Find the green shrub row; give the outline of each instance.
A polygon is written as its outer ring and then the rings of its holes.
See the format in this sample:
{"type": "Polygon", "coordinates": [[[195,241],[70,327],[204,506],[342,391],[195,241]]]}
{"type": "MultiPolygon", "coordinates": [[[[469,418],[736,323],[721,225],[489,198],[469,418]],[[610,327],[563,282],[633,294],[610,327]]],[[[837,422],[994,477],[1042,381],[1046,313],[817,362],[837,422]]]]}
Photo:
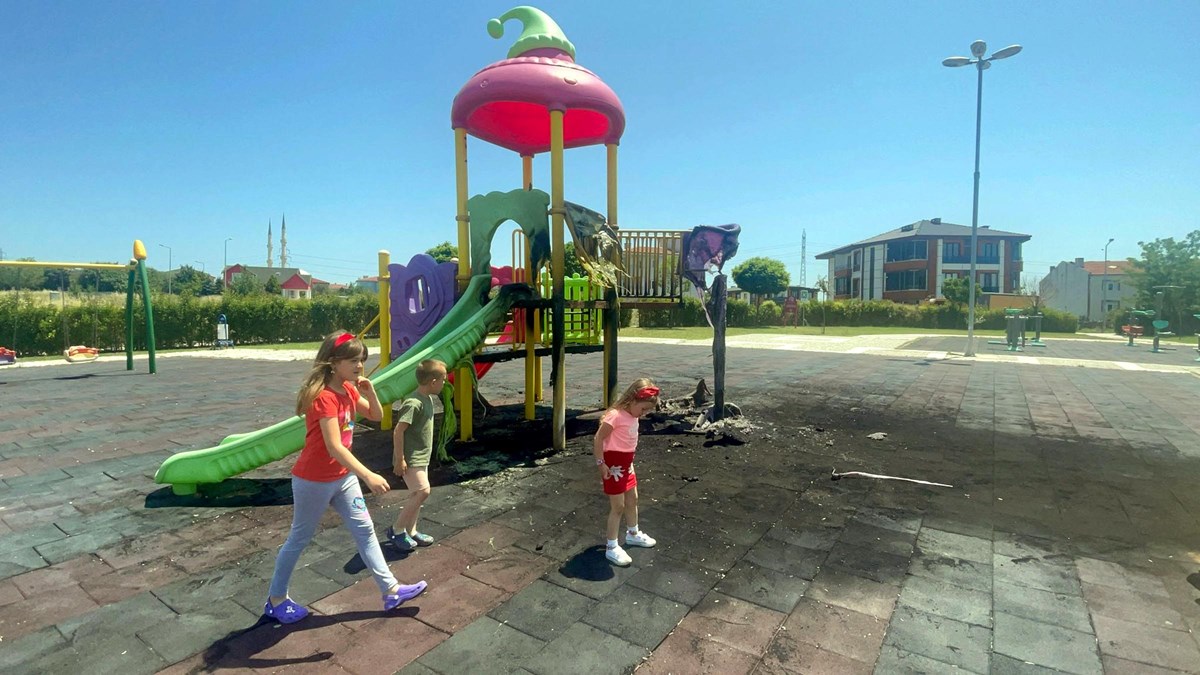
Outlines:
{"type": "MultiPolygon", "coordinates": [[[[952,304],[922,305],[901,304],[890,301],[814,301],[799,304],[808,325],[851,326],[891,326],[925,328],[965,329],[967,322],[967,307],[952,304]]],[[[639,327],[650,328],[707,326],[703,308],[697,298],[685,297],[682,305],[664,309],[643,309],[639,311],[639,327]]],[[[728,326],[739,327],[782,326],[782,308],[773,301],[765,301],[756,308],[745,300],[728,300],[726,313],[728,326]]],[[[1042,330],[1046,332],[1075,333],[1078,328],[1078,318],[1072,314],[1042,307],[1042,330]]],[[[979,309],[976,313],[979,328],[1004,330],[1005,315],[1002,309],[979,309]]],[[[629,325],[624,311],[621,325],[629,325]]]]}
{"type": "MultiPolygon", "coordinates": [[[[290,300],[275,296],[229,296],[216,301],[183,296],[156,296],[153,311],[157,349],[204,347],[215,343],[218,315],[225,314],[230,327],[230,336],[236,344],[253,344],[316,341],[337,328],[358,331],[370,323],[378,311],[377,298],[369,294],[358,294],[347,297],[322,296],[309,300],[290,300]]],[[[14,296],[0,297],[0,345],[15,349],[22,356],[59,354],[67,345],[81,344],[98,347],[104,352],[125,350],[125,306],[95,302],[65,307],[37,303],[14,296]]],[[[146,347],[144,310],[139,298],[134,307],[134,350],[144,351],[146,347]]],[[[378,337],[376,326],[368,335],[378,337]]]]}

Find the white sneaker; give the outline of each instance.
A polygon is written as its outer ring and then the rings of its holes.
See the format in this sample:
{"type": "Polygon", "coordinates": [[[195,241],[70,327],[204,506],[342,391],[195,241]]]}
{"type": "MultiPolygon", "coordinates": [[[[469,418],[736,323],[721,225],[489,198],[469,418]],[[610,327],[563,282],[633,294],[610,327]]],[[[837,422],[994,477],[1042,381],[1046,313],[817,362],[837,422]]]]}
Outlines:
{"type": "Polygon", "coordinates": [[[632,559],[624,549],[619,546],[606,549],[606,558],[615,565],[622,566],[628,566],[632,563],[632,559]]]}
{"type": "Polygon", "coordinates": [[[626,545],[643,547],[647,548],[654,547],[657,543],[655,539],[640,530],[638,533],[632,535],[627,532],[626,534],[625,541],[626,545]]]}

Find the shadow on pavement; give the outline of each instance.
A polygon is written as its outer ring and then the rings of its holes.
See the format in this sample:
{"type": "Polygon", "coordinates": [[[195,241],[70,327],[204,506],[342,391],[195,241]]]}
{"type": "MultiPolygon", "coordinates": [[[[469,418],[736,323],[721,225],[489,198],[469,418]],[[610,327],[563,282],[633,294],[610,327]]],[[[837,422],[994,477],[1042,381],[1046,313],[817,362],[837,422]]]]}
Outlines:
{"type": "Polygon", "coordinates": [[[585,550],[568,560],[558,571],[567,578],[574,578],[586,581],[605,581],[614,577],[612,566],[605,557],[605,551],[604,547],[597,545],[585,550]]]}
{"type": "Polygon", "coordinates": [[[247,479],[231,478],[219,483],[203,484],[197,494],[185,496],[175,495],[169,485],[148,494],[145,501],[145,508],[188,507],[211,507],[273,506],[293,504],[291,478],[247,479]]]}
{"type": "Polygon", "coordinates": [[[272,619],[262,615],[254,625],[247,628],[231,632],[208,647],[203,654],[204,669],[210,673],[222,669],[242,668],[255,669],[270,669],[305,663],[318,663],[329,660],[335,655],[331,652],[321,651],[302,657],[258,658],[257,654],[267,651],[293,634],[327,627],[344,622],[366,620],[376,618],[414,618],[419,612],[419,607],[403,607],[389,612],[381,611],[358,611],[327,615],[314,614],[294,624],[278,624],[272,619]]]}

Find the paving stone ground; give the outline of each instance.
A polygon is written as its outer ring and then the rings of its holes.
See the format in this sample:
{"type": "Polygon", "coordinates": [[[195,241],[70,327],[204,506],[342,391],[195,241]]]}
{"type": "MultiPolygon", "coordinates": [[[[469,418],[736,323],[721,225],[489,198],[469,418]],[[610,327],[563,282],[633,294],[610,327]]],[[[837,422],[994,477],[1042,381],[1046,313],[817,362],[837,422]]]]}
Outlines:
{"type": "MultiPolygon", "coordinates": [[[[117,362],[0,369],[0,670],[7,673],[300,672],[340,673],[795,672],[1200,672],[1200,413],[1200,370],[1178,352],[1146,355],[1115,342],[1052,340],[1035,354],[1004,354],[980,342],[978,359],[958,358],[963,339],[938,337],[825,341],[744,336],[729,352],[728,393],[760,428],[706,439],[657,422],[645,429],[638,467],[643,523],[661,545],[632,551],[634,565],[617,569],[604,562],[600,534],[606,509],[586,453],[594,415],[570,424],[568,452],[517,464],[496,459],[514,448],[544,444],[539,429],[479,420],[478,459],[443,473],[421,521],[439,543],[407,555],[386,549],[400,580],[426,579],[429,592],[395,612],[383,614],[376,588],[332,512],[301,560],[290,592],[315,615],[287,628],[259,618],[274,555],[290,524],[289,458],[230,481],[211,501],[184,505],[150,480],[157,466],[174,451],[212,446],[226,435],[262,428],[287,416],[306,362],[163,355],[155,377],[117,362]],[[876,479],[829,481],[830,469],[867,471],[950,483],[950,490],[876,479]]],[[[622,380],[648,373],[674,396],[711,374],[710,350],[702,344],[622,343],[622,380]]],[[[597,406],[601,359],[591,354],[568,359],[568,401],[577,412],[597,406]]],[[[493,404],[516,401],[523,383],[519,364],[493,368],[482,388],[493,404]]],[[[364,461],[381,469],[388,464],[387,434],[369,431],[355,440],[364,461]]],[[[406,493],[401,489],[368,501],[380,532],[397,515],[406,493]]]]}

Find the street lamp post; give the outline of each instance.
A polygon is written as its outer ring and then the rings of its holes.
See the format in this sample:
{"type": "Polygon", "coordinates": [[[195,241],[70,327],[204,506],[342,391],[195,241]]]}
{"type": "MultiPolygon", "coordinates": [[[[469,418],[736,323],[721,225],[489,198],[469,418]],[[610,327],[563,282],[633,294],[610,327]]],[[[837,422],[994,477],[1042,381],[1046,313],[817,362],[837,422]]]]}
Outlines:
{"type": "Polygon", "coordinates": [[[168,295],[172,294],[172,279],[171,272],[173,268],[172,258],[173,252],[171,247],[167,245],[160,243],[159,246],[167,249],[169,258],[168,259],[169,263],[168,274],[168,295]]]}
{"type": "Polygon", "coordinates": [[[202,273],[206,275],[206,267],[204,262],[197,260],[193,262],[200,264],[202,268],[202,273]]]}
{"type": "Polygon", "coordinates": [[[227,262],[227,243],[234,238],[230,237],[224,240],[224,247],[223,268],[222,272],[223,280],[223,287],[226,292],[228,289],[228,276],[227,271],[228,267],[227,262]]]}
{"type": "Polygon", "coordinates": [[[1107,253],[1108,247],[1115,239],[1110,237],[1104,248],[1104,267],[1102,275],[1102,332],[1106,333],[1107,329],[1107,287],[1108,265],[1108,255],[1107,253]]]}
{"type": "Polygon", "coordinates": [[[984,58],[987,46],[983,40],[976,40],[970,47],[973,58],[957,56],[946,58],[942,62],[945,67],[959,67],[969,65],[975,65],[977,69],[977,101],[973,204],[972,217],[969,292],[968,340],[964,356],[971,357],[975,356],[974,339],[976,286],[979,179],[981,120],[981,110],[983,71],[990,68],[991,62],[1011,57],[1021,51],[1021,45],[1012,45],[993,53],[990,57],[984,58]]]}

